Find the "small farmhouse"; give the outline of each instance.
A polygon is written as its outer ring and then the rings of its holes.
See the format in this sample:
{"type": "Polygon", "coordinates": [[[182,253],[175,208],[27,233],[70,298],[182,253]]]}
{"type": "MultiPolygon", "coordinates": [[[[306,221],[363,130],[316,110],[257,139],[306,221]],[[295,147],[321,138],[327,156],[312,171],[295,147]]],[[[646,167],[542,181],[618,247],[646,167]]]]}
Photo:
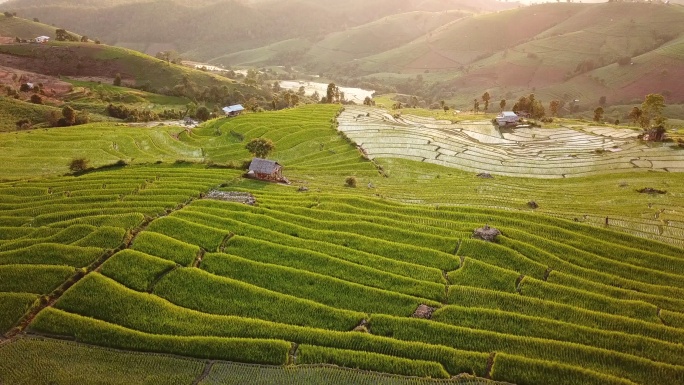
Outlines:
{"type": "Polygon", "coordinates": [[[251,161],[248,172],[248,176],[258,179],[264,180],[275,181],[280,181],[284,180],[282,173],[282,165],[274,161],[259,158],[255,158],[251,161]]]}
{"type": "Polygon", "coordinates": [[[505,126],[511,124],[511,125],[516,124],[519,122],[520,118],[515,112],[509,111],[505,111],[496,117],[496,121],[499,126],[505,126]]]}
{"type": "Polygon", "coordinates": [[[225,107],[222,109],[224,112],[226,116],[236,116],[241,114],[245,109],[242,105],[238,104],[237,105],[233,105],[231,106],[225,107]]]}
{"type": "Polygon", "coordinates": [[[40,36],[38,37],[37,37],[33,40],[37,43],[45,43],[49,41],[50,37],[48,36],[40,36]]]}

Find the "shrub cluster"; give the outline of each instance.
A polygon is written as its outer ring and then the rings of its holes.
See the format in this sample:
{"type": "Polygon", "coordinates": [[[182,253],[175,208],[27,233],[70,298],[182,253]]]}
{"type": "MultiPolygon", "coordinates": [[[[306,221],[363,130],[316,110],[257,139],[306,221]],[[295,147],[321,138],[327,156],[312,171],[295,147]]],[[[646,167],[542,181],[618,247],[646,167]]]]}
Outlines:
{"type": "Polygon", "coordinates": [[[106,108],[106,112],[109,116],[124,120],[128,122],[147,122],[157,120],[159,120],[159,115],[153,111],[149,110],[139,110],[134,108],[130,108],[123,105],[117,105],[109,104],[106,108]]]}

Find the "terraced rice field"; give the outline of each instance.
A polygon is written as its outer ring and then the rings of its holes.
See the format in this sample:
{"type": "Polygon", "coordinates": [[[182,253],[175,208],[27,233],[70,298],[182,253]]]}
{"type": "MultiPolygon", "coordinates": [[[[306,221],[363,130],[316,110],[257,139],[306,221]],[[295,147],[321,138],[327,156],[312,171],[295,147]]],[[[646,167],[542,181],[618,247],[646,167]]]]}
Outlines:
{"type": "Polygon", "coordinates": [[[242,179],[239,171],[182,163],[142,164],[72,176],[58,176],[0,181],[0,370],[0,382],[70,383],[107,376],[108,383],[177,383],[226,384],[258,378],[262,383],[485,384],[496,382],[523,384],[684,384],[684,236],[678,235],[684,187],[664,172],[559,180],[499,178],[483,180],[471,174],[423,163],[377,158],[381,173],[332,128],[336,110],[326,105],[272,115],[274,122],[257,114],[230,120],[217,120],[179,139],[190,148],[203,148],[207,159],[218,162],[241,161],[243,141],[260,135],[281,141],[274,158],[282,160],[293,185],[277,185],[242,179]],[[629,234],[622,229],[641,223],[640,214],[666,207],[662,215],[675,223],[650,241],[646,231],[629,234]],[[624,217],[625,225],[594,226],[590,219],[567,220],[573,205],[624,217]],[[633,205],[607,199],[622,189],[614,178],[622,178],[630,187],[642,183],[671,190],[660,196],[622,193],[633,205]],[[213,189],[253,194],[255,206],[206,198],[213,189]],[[473,230],[487,223],[503,232],[495,244],[471,238],[473,230]],[[544,210],[523,209],[528,192],[539,190],[544,210]],[[359,178],[359,188],[343,187],[347,175],[359,178]],[[588,199],[578,199],[587,186],[601,186],[588,199]],[[428,309],[428,316],[419,316],[418,309],[428,309]],[[327,364],[358,370],[334,369],[327,364]]]}
{"type": "Polygon", "coordinates": [[[290,382],[301,384],[333,384],[422,385],[498,385],[494,381],[470,377],[442,380],[413,377],[406,377],[321,365],[306,365],[291,367],[255,365],[216,361],[207,361],[163,355],[121,351],[64,341],[40,338],[25,338],[1,346],[0,377],[8,383],[22,383],[28,376],[32,384],[45,383],[56,384],[80,382],[91,383],[96,378],[100,383],[129,385],[138,383],[155,384],[241,385],[257,381],[263,385],[278,385],[290,382]],[[28,355],[32,360],[26,361],[28,355]]]}
{"type": "Polygon", "coordinates": [[[454,123],[416,116],[407,115],[396,118],[384,110],[356,106],[346,108],[339,118],[339,130],[359,145],[370,158],[399,158],[431,163],[473,172],[486,172],[501,175],[523,177],[556,178],[639,171],[684,172],[684,152],[672,145],[655,144],[648,146],[636,140],[638,131],[605,127],[577,126],[556,129],[530,128],[500,129],[487,122],[468,122],[454,123]]]}

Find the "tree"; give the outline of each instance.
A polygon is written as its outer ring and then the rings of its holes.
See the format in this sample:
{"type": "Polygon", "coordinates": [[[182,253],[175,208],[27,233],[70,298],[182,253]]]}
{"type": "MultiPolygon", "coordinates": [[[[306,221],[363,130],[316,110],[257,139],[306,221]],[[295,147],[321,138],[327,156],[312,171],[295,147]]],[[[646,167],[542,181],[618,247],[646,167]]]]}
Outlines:
{"type": "Polygon", "coordinates": [[[601,96],[598,103],[599,103],[599,106],[604,107],[606,105],[607,101],[606,96],[601,96]]]}
{"type": "Polygon", "coordinates": [[[210,111],[209,110],[206,106],[201,106],[197,108],[196,113],[196,117],[201,121],[205,121],[209,119],[211,115],[210,111]]]}
{"type": "Polygon", "coordinates": [[[479,111],[479,104],[480,106],[478,99],[474,99],[474,107],[473,109],[475,113],[478,113],[479,111]]]}
{"type": "Polygon", "coordinates": [[[83,35],[80,40],[82,42],[86,42],[86,44],[89,40],[89,38],[85,35],[83,35]]]}
{"type": "Polygon", "coordinates": [[[482,95],[482,99],[484,103],[484,111],[487,112],[489,106],[489,102],[491,98],[490,94],[487,92],[486,92],[482,95]]]}
{"type": "Polygon", "coordinates": [[[550,102],[549,107],[551,113],[553,117],[555,117],[559,114],[558,113],[560,106],[560,101],[556,100],[554,100],[550,102]]]}
{"type": "Polygon", "coordinates": [[[32,125],[30,120],[28,119],[22,119],[15,122],[16,126],[17,129],[20,130],[30,129],[32,125]]]}
{"type": "Polygon", "coordinates": [[[536,99],[534,94],[530,94],[529,96],[520,98],[513,107],[513,111],[517,113],[522,112],[529,114],[533,119],[537,119],[541,118],[545,116],[545,109],[540,101],[536,99]]]}
{"type": "Polygon", "coordinates": [[[657,94],[648,94],[645,98],[642,104],[642,124],[644,128],[650,125],[652,119],[656,125],[661,125],[664,123],[665,119],[662,114],[663,109],[665,108],[664,99],[663,95],[657,94]]]}
{"type": "Polygon", "coordinates": [[[634,125],[635,124],[639,123],[643,114],[642,110],[639,107],[635,106],[633,108],[628,116],[632,121],[634,125]]]}
{"type": "Polygon", "coordinates": [[[68,106],[66,106],[62,109],[62,113],[65,125],[69,126],[74,124],[76,119],[76,115],[75,111],[72,107],[68,106]]]}
{"type": "Polygon", "coordinates": [[[370,96],[366,96],[364,100],[363,104],[367,106],[371,106],[372,104],[372,98],[371,100],[370,96]]]}
{"type": "Polygon", "coordinates": [[[275,149],[275,145],[273,143],[270,139],[262,138],[255,138],[250,141],[245,147],[250,153],[259,158],[265,158],[275,149]]]}
{"type": "Polygon", "coordinates": [[[507,103],[505,99],[502,99],[500,102],[500,109],[502,113],[505,108],[507,103]]]}
{"type": "Polygon", "coordinates": [[[594,121],[599,122],[601,122],[603,119],[604,109],[601,107],[599,107],[594,110],[594,121]]]}
{"type": "Polygon", "coordinates": [[[76,117],[75,121],[75,125],[79,125],[86,124],[90,122],[90,117],[87,111],[81,111],[76,117]]]}
{"type": "Polygon", "coordinates": [[[357,181],[355,177],[354,176],[350,176],[346,178],[345,183],[346,186],[349,187],[353,188],[357,187],[357,181]]]}
{"type": "Polygon", "coordinates": [[[38,94],[33,94],[30,99],[31,103],[36,104],[43,104],[43,100],[41,96],[38,94]]]}
{"type": "Polygon", "coordinates": [[[122,79],[120,74],[118,73],[117,73],[113,82],[113,85],[116,86],[121,86],[122,84],[122,79]]]}
{"type": "Polygon", "coordinates": [[[73,35],[68,32],[64,29],[56,29],[56,40],[59,41],[78,41],[78,39],[73,35]]]}
{"type": "Polygon", "coordinates": [[[74,173],[82,172],[88,169],[89,164],[89,160],[85,158],[75,158],[68,165],[70,170],[74,173]]]}
{"type": "Polygon", "coordinates": [[[336,94],[339,94],[339,91],[336,86],[335,83],[330,83],[327,88],[326,97],[327,103],[332,103],[335,99],[336,94]]]}

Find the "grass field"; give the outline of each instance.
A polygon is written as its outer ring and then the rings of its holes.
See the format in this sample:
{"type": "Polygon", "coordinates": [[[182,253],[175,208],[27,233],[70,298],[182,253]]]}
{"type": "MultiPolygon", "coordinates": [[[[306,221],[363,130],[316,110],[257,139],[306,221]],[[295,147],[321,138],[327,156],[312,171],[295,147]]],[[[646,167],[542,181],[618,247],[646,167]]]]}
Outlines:
{"type": "MultiPolygon", "coordinates": [[[[230,383],[254,377],[264,382],[419,384],[445,383],[488,384],[488,380],[525,384],[684,384],[684,212],[684,185],[676,173],[637,171],[560,179],[532,178],[534,171],[482,180],[471,171],[382,156],[370,161],[337,129],[338,106],[309,106],[281,111],[214,120],[188,132],[179,128],[139,128],[100,123],[85,127],[0,134],[5,165],[0,186],[0,329],[7,339],[0,340],[0,382],[67,383],[115,371],[109,382],[230,383]],[[291,185],[273,184],[240,178],[242,171],[215,167],[249,160],[244,143],[254,137],[270,138],[277,146],[271,157],[283,164],[291,185]],[[64,176],[69,158],[83,153],[97,166],[123,159],[132,164],[64,176]],[[213,189],[253,194],[255,206],[205,197],[213,189]],[[473,230],[488,224],[503,232],[494,244],[472,239],[473,230]],[[422,304],[432,309],[431,319],[422,319],[413,315],[422,304]],[[636,190],[647,187],[666,190],[666,194],[640,194],[636,190]],[[357,187],[344,186],[348,176],[356,177],[357,187]],[[42,363],[24,371],[28,360],[42,363]],[[532,199],[540,205],[535,210],[527,205],[532,199]],[[36,339],[58,337],[71,342],[36,339]],[[67,365],[64,371],[50,370],[58,365],[67,365]],[[141,378],[150,369],[155,377],[141,378]]],[[[414,136],[436,122],[412,115],[421,128],[397,121],[393,127],[414,136]]],[[[569,129],[547,128],[547,141],[561,141],[569,129]]],[[[574,129],[608,138],[606,127],[574,129]]],[[[354,120],[349,109],[339,116],[340,129],[354,120]]],[[[614,141],[634,143],[628,130],[614,141]]],[[[393,137],[380,134],[377,143],[392,144],[393,137]]],[[[531,171],[547,167],[529,161],[531,171]]],[[[577,147],[593,145],[591,141],[578,140],[577,147]]]]}

